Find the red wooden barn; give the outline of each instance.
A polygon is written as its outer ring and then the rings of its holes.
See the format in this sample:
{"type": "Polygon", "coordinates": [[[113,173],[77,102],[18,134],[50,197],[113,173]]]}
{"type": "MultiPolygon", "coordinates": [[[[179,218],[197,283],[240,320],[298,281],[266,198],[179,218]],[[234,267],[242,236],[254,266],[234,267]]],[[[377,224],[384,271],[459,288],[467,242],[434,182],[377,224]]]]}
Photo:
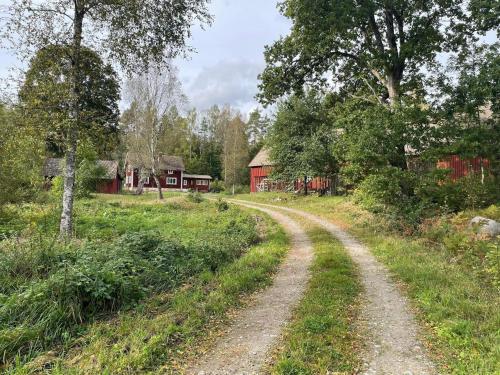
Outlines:
{"type": "MultiPolygon", "coordinates": [[[[98,160],[97,164],[104,170],[104,174],[101,178],[96,187],[96,192],[108,194],[118,194],[121,190],[122,179],[119,173],[119,165],[117,161],[105,160],[98,160]]],[[[62,175],[64,160],[60,158],[49,158],[45,160],[44,171],[44,176],[49,183],[54,177],[62,175]]]]}
{"type": "MultiPolygon", "coordinates": [[[[294,183],[292,187],[280,181],[276,181],[270,178],[269,177],[272,171],[273,164],[270,160],[269,154],[269,150],[263,147],[249,164],[250,172],[250,190],[252,193],[268,191],[279,191],[290,190],[299,191],[304,188],[304,184],[303,180],[299,180],[294,183]]],[[[319,177],[308,178],[307,186],[309,191],[319,191],[328,189],[330,185],[330,181],[327,179],[319,177]]]]}
{"type": "Polygon", "coordinates": [[[453,181],[466,176],[472,173],[473,174],[483,175],[487,174],[490,166],[489,160],[479,157],[468,159],[463,159],[456,155],[452,155],[448,157],[438,161],[437,164],[437,168],[442,169],[451,169],[450,177],[453,181]]]}
{"type": "MultiPolygon", "coordinates": [[[[210,183],[213,177],[206,175],[200,175],[186,174],[185,171],[184,163],[181,157],[175,156],[162,155],[159,159],[159,167],[161,171],[160,184],[163,189],[177,191],[184,191],[191,190],[203,192],[208,192],[210,188],[210,183]]],[[[140,175],[140,162],[141,158],[136,155],[130,155],[127,157],[126,170],[126,180],[125,185],[127,189],[132,190],[138,187],[140,175]]],[[[150,176],[145,179],[144,190],[155,190],[157,187],[154,177],[150,176]]]]}

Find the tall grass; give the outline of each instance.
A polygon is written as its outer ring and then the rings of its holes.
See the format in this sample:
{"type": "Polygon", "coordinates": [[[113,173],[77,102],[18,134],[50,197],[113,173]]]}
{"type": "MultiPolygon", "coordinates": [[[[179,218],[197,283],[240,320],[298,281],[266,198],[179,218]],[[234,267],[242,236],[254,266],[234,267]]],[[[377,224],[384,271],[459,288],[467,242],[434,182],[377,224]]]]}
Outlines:
{"type": "Polygon", "coordinates": [[[80,204],[78,220],[80,238],[70,243],[60,243],[36,231],[22,237],[6,239],[0,243],[0,282],[0,364],[12,362],[16,356],[23,362],[39,352],[56,344],[66,344],[83,333],[90,322],[109,317],[112,313],[129,309],[150,295],[172,290],[196,275],[206,272],[213,272],[240,257],[257,239],[254,219],[234,209],[219,213],[215,206],[205,202],[203,207],[186,207],[180,212],[179,207],[139,205],[127,206],[99,201],[88,201],[80,204]],[[120,215],[128,226],[127,230],[121,226],[120,215]],[[197,229],[192,224],[198,221],[205,224],[197,229]],[[95,218],[94,223],[88,219],[91,215],[95,218]]]}

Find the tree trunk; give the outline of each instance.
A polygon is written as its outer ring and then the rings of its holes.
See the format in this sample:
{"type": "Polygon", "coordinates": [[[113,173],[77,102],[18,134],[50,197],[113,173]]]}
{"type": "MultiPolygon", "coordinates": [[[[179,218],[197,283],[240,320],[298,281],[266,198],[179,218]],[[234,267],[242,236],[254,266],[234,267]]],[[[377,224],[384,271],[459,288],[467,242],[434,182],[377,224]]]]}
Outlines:
{"type": "Polygon", "coordinates": [[[161,186],[160,180],[158,176],[156,175],[153,176],[153,177],[157,186],[158,198],[159,200],[163,200],[164,199],[161,186]]]}
{"type": "Polygon", "coordinates": [[[307,178],[307,176],[304,176],[304,195],[307,196],[308,194],[307,178]]]}
{"type": "Polygon", "coordinates": [[[145,179],[141,176],[141,172],[139,170],[139,179],[138,186],[135,192],[135,195],[142,195],[144,190],[145,179]]]}
{"type": "Polygon", "coordinates": [[[80,60],[84,13],[79,8],[77,3],[75,6],[73,42],[72,71],[72,87],[71,110],[71,119],[68,131],[66,155],[66,165],[64,179],[64,189],[62,203],[62,210],[60,224],[60,238],[70,238],[72,234],[74,193],[76,168],[76,156],[79,124],[80,120],[80,110],[79,105],[80,99],[81,65],[80,60]]]}

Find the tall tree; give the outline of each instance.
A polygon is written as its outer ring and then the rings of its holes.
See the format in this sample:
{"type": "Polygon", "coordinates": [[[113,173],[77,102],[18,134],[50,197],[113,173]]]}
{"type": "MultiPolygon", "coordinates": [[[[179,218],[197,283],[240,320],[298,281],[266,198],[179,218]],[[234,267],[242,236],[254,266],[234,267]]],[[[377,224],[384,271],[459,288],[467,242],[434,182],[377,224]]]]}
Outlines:
{"type": "Polygon", "coordinates": [[[187,52],[186,42],[190,35],[190,29],[194,22],[208,23],[211,19],[206,8],[207,0],[155,0],[133,1],[111,0],[106,1],[84,0],[56,0],[52,1],[14,0],[10,7],[11,17],[7,27],[13,42],[26,51],[26,46],[39,49],[52,45],[68,46],[70,51],[70,66],[72,94],[68,111],[71,120],[67,124],[67,140],[65,148],[66,170],[65,170],[60,231],[62,237],[69,237],[72,232],[72,223],[75,179],[76,149],[82,122],[81,108],[85,66],[82,60],[82,49],[84,45],[95,50],[107,51],[110,58],[118,62],[127,71],[141,71],[152,65],[160,65],[166,61],[187,52]]]}
{"type": "Polygon", "coordinates": [[[336,135],[328,129],[327,113],[323,106],[322,99],[316,92],[310,91],[304,97],[294,96],[279,104],[275,122],[270,132],[268,143],[271,150],[271,157],[275,164],[273,173],[276,178],[292,183],[298,180],[303,180],[304,191],[307,195],[307,182],[309,177],[316,176],[323,176],[331,178],[337,170],[336,160],[333,156],[333,143],[336,135]]]}
{"type": "Polygon", "coordinates": [[[466,2],[453,0],[411,1],[394,0],[381,2],[369,0],[365,1],[343,0],[338,1],[322,0],[285,0],[279,6],[281,13],[293,22],[291,34],[266,48],[265,55],[267,66],[260,77],[261,81],[259,98],[264,103],[269,104],[286,94],[302,92],[306,84],[324,82],[331,78],[342,86],[363,84],[371,94],[384,103],[397,104],[402,93],[419,87],[419,73],[423,65],[433,62],[437,53],[446,48],[445,41],[452,41],[456,44],[464,34],[462,21],[466,2]],[[448,27],[442,27],[445,21],[448,27]]]}
{"type": "Polygon", "coordinates": [[[267,116],[263,115],[259,109],[255,109],[250,113],[249,118],[247,124],[248,131],[249,141],[252,146],[254,145],[261,144],[265,137],[268,131],[271,124],[271,120],[267,116]]]}
{"type": "Polygon", "coordinates": [[[236,185],[240,185],[244,183],[247,175],[246,168],[248,161],[248,140],[246,130],[246,125],[242,120],[240,116],[235,116],[229,123],[226,129],[224,137],[223,162],[224,164],[224,177],[226,188],[231,189],[234,195],[236,185]]]}
{"type": "MultiPolygon", "coordinates": [[[[43,48],[32,58],[22,86],[19,92],[20,108],[26,120],[42,134],[46,134],[46,139],[49,150],[56,154],[63,150],[68,138],[68,130],[67,123],[71,120],[69,110],[72,101],[70,47],[51,45],[43,48]]],[[[99,157],[107,157],[113,151],[118,141],[118,119],[119,115],[118,102],[120,98],[117,74],[109,64],[105,64],[95,52],[87,48],[82,48],[81,55],[84,79],[81,86],[80,116],[81,120],[79,141],[89,141],[94,144],[99,157]]]]}
{"type": "Polygon", "coordinates": [[[127,82],[127,96],[131,104],[130,113],[127,117],[130,122],[127,127],[127,142],[129,154],[129,160],[149,173],[154,179],[157,187],[159,199],[163,199],[160,177],[163,173],[161,166],[162,162],[161,158],[171,144],[170,138],[176,135],[168,123],[168,116],[177,112],[176,108],[186,100],[181,89],[181,83],[177,77],[175,68],[171,66],[166,69],[151,69],[147,72],[134,77],[127,82]]]}

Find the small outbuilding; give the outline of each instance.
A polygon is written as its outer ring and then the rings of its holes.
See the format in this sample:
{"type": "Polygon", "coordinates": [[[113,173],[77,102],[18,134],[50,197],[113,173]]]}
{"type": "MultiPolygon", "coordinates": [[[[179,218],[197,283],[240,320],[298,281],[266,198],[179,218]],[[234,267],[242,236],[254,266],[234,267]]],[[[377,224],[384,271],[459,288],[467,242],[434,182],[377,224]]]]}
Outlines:
{"type": "MultiPolygon", "coordinates": [[[[97,184],[95,192],[107,194],[117,194],[121,191],[122,179],[119,173],[119,164],[117,161],[107,160],[98,160],[97,163],[104,171],[104,173],[97,184]]],[[[43,173],[48,185],[50,185],[50,182],[54,177],[62,175],[63,171],[64,159],[60,158],[49,158],[45,161],[43,173]]]]}
{"type": "Polygon", "coordinates": [[[209,192],[210,188],[210,184],[212,179],[212,177],[208,175],[185,174],[183,176],[183,189],[191,190],[195,191],[204,192],[209,192]]]}

